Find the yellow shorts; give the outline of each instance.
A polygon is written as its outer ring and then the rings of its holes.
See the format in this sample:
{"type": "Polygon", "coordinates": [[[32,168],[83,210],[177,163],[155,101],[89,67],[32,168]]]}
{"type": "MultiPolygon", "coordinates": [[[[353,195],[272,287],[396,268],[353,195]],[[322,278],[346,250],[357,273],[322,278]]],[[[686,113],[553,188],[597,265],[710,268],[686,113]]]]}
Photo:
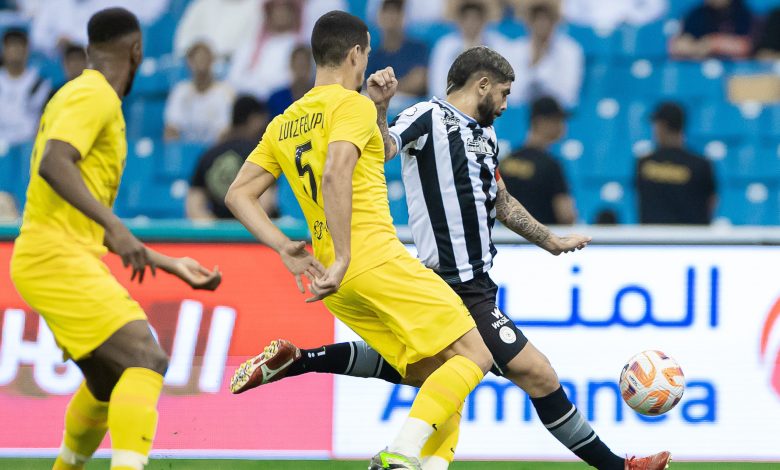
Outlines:
{"type": "Polygon", "coordinates": [[[87,252],[69,252],[59,251],[55,254],[44,250],[34,252],[15,250],[11,262],[11,278],[18,292],[31,308],[41,315],[51,330],[58,345],[63,351],[65,358],[82,359],[103,343],[119,329],[131,321],[148,319],[138,303],[132,299],[127,291],[112,275],[101,259],[87,252]]]}
{"type": "Polygon", "coordinates": [[[470,330],[475,328],[475,323],[458,295],[437,275],[409,254],[405,254],[360,274],[344,283],[336,293],[326,298],[324,302],[331,312],[360,336],[399,372],[402,376],[406,376],[406,367],[425,358],[436,355],[470,330]]]}

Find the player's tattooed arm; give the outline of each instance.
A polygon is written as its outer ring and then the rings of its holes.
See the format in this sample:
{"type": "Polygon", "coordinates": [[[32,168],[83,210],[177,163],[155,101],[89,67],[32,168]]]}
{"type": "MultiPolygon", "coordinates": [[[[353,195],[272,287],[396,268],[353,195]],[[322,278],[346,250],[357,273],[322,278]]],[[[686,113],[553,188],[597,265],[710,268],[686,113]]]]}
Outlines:
{"type": "Polygon", "coordinates": [[[570,252],[584,248],[590,242],[592,238],[574,234],[563,237],[559,237],[552,233],[547,227],[536,220],[521,203],[509,194],[502,179],[497,181],[498,187],[496,205],[496,216],[499,221],[511,230],[554,255],[570,252]]]}
{"type": "Polygon", "coordinates": [[[496,204],[496,216],[498,220],[508,228],[529,241],[543,248],[545,244],[551,236],[550,230],[545,226],[537,221],[527,210],[522,204],[509,194],[503,181],[499,179],[496,204]]]}
{"type": "Polygon", "coordinates": [[[377,123],[380,129],[384,143],[385,157],[385,162],[395,157],[399,150],[394,139],[390,136],[387,121],[387,112],[390,100],[395,94],[398,84],[392,67],[388,67],[371,74],[368,78],[366,84],[367,91],[370,98],[375,104],[377,111],[377,123]]]}
{"type": "Polygon", "coordinates": [[[394,158],[398,152],[397,146],[395,140],[390,136],[387,117],[387,106],[377,105],[377,123],[381,132],[384,144],[385,161],[388,161],[394,158]]]}

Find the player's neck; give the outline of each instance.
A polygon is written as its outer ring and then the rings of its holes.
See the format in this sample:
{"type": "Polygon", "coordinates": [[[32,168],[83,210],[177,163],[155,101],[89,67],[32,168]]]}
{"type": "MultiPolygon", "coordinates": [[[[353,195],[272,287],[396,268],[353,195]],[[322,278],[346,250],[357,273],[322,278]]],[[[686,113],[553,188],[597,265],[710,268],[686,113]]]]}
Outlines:
{"type": "Polygon", "coordinates": [[[457,91],[447,95],[446,101],[461,112],[472,118],[476,119],[478,112],[478,103],[474,96],[457,91]]]}
{"type": "Polygon", "coordinates": [[[120,100],[124,97],[128,84],[129,71],[128,71],[126,66],[119,65],[109,60],[102,60],[100,61],[94,61],[89,64],[89,68],[96,70],[102,74],[117,94],[120,100]]]}
{"type": "Polygon", "coordinates": [[[341,68],[317,68],[314,87],[333,85],[338,84],[348,90],[355,90],[358,85],[354,83],[354,78],[353,74],[341,68]]]}

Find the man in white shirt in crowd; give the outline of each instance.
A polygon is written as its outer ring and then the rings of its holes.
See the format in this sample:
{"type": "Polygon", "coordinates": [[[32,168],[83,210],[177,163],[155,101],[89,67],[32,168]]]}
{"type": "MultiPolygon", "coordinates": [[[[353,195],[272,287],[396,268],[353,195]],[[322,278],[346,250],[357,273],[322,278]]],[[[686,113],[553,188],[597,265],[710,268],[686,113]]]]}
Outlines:
{"type": "Polygon", "coordinates": [[[210,45],[204,41],[194,43],[187,53],[187,63],[193,79],[177,83],[168,97],[165,110],[165,138],[171,140],[179,139],[192,142],[212,143],[217,140],[221,133],[229,126],[232,106],[235,96],[234,90],[228,83],[216,80],[213,73],[214,56],[210,45]]]}
{"type": "Polygon", "coordinates": [[[255,36],[247,40],[233,56],[227,79],[239,93],[251,95],[262,101],[266,101],[272,92],[289,85],[292,77],[288,65],[291,54],[295,47],[305,39],[301,34],[302,6],[300,2],[288,0],[266,0],[264,7],[264,16],[263,25],[255,36]]]}
{"type": "Polygon", "coordinates": [[[529,4],[525,17],[529,32],[528,36],[516,41],[508,55],[517,77],[509,100],[511,104],[527,103],[544,96],[552,96],[567,109],[577,105],[583,78],[584,64],[584,54],[581,46],[570,37],[557,30],[560,17],[560,7],[552,2],[538,0],[529,4]]]}
{"type": "Polygon", "coordinates": [[[488,8],[484,2],[478,1],[463,1],[457,9],[456,18],[458,30],[441,38],[432,48],[428,73],[428,93],[433,96],[442,97],[446,95],[447,74],[454,60],[464,51],[472,47],[483,45],[487,46],[505,55],[508,45],[508,39],[499,33],[485,30],[488,18],[488,8]]]}
{"type": "Polygon", "coordinates": [[[8,29],[3,36],[2,45],[3,64],[0,68],[0,101],[2,108],[0,115],[0,140],[6,144],[11,145],[17,144],[32,140],[37,130],[38,122],[43,106],[49,95],[51,87],[49,81],[41,77],[36,69],[28,66],[29,45],[27,33],[23,30],[15,29],[8,29]]]}

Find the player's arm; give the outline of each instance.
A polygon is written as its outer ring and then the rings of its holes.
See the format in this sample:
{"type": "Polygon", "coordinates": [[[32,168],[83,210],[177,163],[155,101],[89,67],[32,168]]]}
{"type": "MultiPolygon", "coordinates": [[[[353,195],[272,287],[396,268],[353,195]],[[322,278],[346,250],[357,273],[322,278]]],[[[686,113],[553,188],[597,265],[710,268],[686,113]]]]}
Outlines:
{"type": "Polygon", "coordinates": [[[315,295],[310,301],[317,301],[337,291],[349,266],[351,259],[351,234],[353,179],[353,174],[361,152],[352,142],[342,141],[337,141],[329,143],[327,156],[322,178],[322,194],[328,229],[334,245],[335,259],[333,263],[321,278],[315,279],[310,288],[315,295]]]}
{"type": "Polygon", "coordinates": [[[384,144],[385,154],[385,161],[389,161],[396,156],[399,150],[395,139],[390,136],[388,125],[387,114],[390,100],[394,95],[398,86],[398,82],[396,78],[392,67],[388,67],[369,76],[367,83],[367,89],[369,96],[375,104],[377,112],[377,123],[381,132],[384,144]]]}
{"type": "Polygon", "coordinates": [[[187,257],[176,258],[165,255],[150,248],[147,248],[147,252],[154,265],[166,272],[177,277],[192,287],[193,289],[214,291],[220,284],[222,276],[217,265],[211,271],[204,267],[194,259],[187,257]]]}
{"type": "Polygon", "coordinates": [[[522,204],[509,194],[503,181],[499,178],[496,205],[496,217],[501,223],[514,232],[556,256],[562,253],[569,252],[584,248],[590,242],[592,238],[579,235],[571,235],[564,237],[559,237],[552,233],[547,227],[536,220],[526,209],[522,204]]]}
{"type": "Polygon", "coordinates": [[[82,157],[78,150],[70,143],[58,140],[49,140],[46,144],[41,160],[38,173],[52,188],[59,195],[66,201],[105,229],[105,243],[110,250],[120,256],[125,267],[132,266],[133,271],[131,280],[138,276],[139,282],[143,281],[145,270],[148,265],[154,274],[155,266],[143,244],[128,230],[117,216],[107,207],[99,202],[88,189],[76,164],[82,157]]]}
{"type": "Polygon", "coordinates": [[[275,183],[276,177],[258,164],[246,161],[226,194],[225,203],[231,212],[250,232],[258,240],[278,252],[287,268],[295,277],[300,291],[305,292],[301,276],[305,274],[311,279],[318,277],[324,270],[320,263],[305,249],[305,241],[293,242],[275,225],[261,205],[258,199],[275,183]]]}

